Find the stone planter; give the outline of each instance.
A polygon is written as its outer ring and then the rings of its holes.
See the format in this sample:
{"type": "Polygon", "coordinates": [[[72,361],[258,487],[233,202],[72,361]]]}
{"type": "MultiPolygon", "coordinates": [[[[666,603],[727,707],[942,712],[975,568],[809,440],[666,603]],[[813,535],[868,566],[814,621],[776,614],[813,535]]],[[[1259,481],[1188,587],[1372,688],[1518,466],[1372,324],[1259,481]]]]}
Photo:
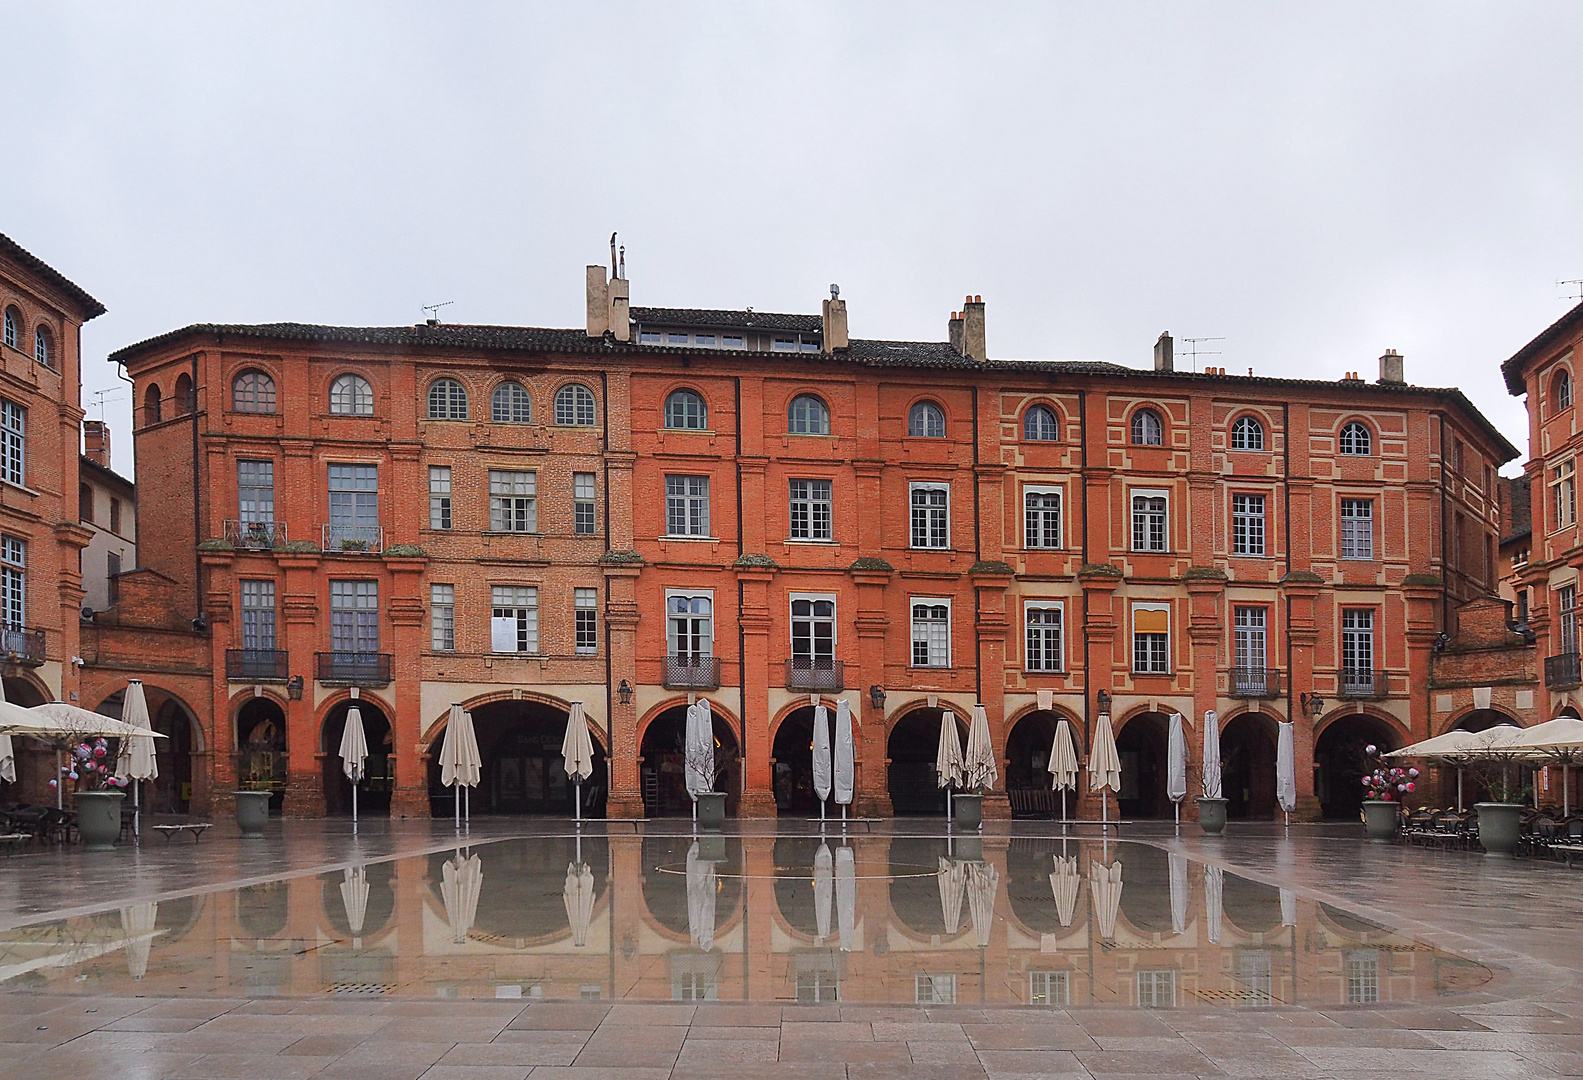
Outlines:
{"type": "Polygon", "coordinates": [[[1376,842],[1393,842],[1400,830],[1401,820],[1400,803],[1389,800],[1366,800],[1362,803],[1366,831],[1370,840],[1376,842]]]}
{"type": "Polygon", "coordinates": [[[699,828],[711,831],[719,831],[723,828],[726,816],[726,792],[704,792],[697,795],[697,819],[699,828]]]}
{"type": "Polygon", "coordinates": [[[235,795],[235,819],[243,837],[252,838],[262,838],[269,818],[269,805],[271,793],[267,791],[237,791],[235,795]]]}
{"type": "Polygon", "coordinates": [[[957,826],[966,829],[979,829],[982,825],[982,806],[983,796],[979,794],[954,794],[953,799],[955,822],[957,826]]]}
{"type": "Polygon", "coordinates": [[[87,851],[104,851],[113,850],[119,837],[121,829],[121,806],[125,796],[123,792],[78,792],[75,796],[78,832],[87,851]]]}
{"type": "Polygon", "coordinates": [[[1199,797],[1196,801],[1199,814],[1199,824],[1206,835],[1216,836],[1221,835],[1226,824],[1228,800],[1224,798],[1199,797]]]}
{"type": "Polygon", "coordinates": [[[1479,840],[1487,856],[1498,857],[1509,857],[1515,852],[1520,834],[1520,816],[1524,808],[1521,804],[1499,803],[1479,803],[1474,806],[1478,816],[1479,840]]]}

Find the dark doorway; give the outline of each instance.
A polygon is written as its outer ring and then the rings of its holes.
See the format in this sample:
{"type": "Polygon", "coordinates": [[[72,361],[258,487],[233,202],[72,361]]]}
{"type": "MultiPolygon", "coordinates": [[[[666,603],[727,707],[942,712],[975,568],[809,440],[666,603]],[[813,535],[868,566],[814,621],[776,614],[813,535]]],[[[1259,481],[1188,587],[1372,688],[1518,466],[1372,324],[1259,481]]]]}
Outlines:
{"type": "Polygon", "coordinates": [[[1172,816],[1173,807],[1166,794],[1168,720],[1163,713],[1145,712],[1128,719],[1116,735],[1117,749],[1121,765],[1122,786],[1119,795],[1120,813],[1123,818],[1146,819],[1172,816]]]}
{"type": "MultiPolygon", "coordinates": [[[[1058,716],[1051,712],[1033,712],[1019,719],[1008,734],[1006,746],[1006,788],[1013,789],[1049,791],[1052,784],[1048,767],[1058,716]]],[[[1073,727],[1074,749],[1078,741],[1078,731],[1073,727]]]]}
{"type": "Polygon", "coordinates": [[[271,792],[270,811],[277,814],[281,812],[288,768],[285,716],[278,703],[267,697],[254,697],[240,708],[237,721],[238,755],[238,781],[240,790],[267,790],[271,792]]]}
{"type": "Polygon", "coordinates": [[[331,816],[350,815],[352,811],[351,781],[345,774],[339,752],[349,708],[356,706],[361,716],[368,750],[364,777],[358,787],[358,816],[389,816],[393,780],[393,749],[391,725],[380,707],[364,698],[337,703],[325,718],[322,736],[324,783],[326,813],[331,816]]]}
{"type": "MultiPolygon", "coordinates": [[[[56,795],[47,785],[55,773],[57,762],[55,751],[44,742],[19,736],[13,738],[13,749],[17,779],[15,783],[0,782],[0,799],[7,803],[29,803],[53,805],[56,795]]],[[[44,703],[46,698],[31,681],[22,678],[4,677],[3,682],[4,695],[7,702],[24,707],[31,707],[44,703]]]]}
{"type": "Polygon", "coordinates": [[[920,708],[908,712],[893,725],[887,740],[888,781],[893,810],[897,816],[944,815],[946,811],[946,789],[939,787],[935,767],[943,717],[950,716],[965,752],[965,728],[955,715],[940,709],[920,708]]]}
{"type": "MultiPolygon", "coordinates": [[[[656,716],[645,730],[641,747],[641,783],[646,815],[651,817],[672,816],[692,816],[692,801],[686,790],[683,751],[687,705],[677,705],[656,716]]],[[[726,805],[728,815],[736,815],[741,788],[741,764],[737,738],[728,721],[717,711],[711,710],[715,740],[715,761],[717,770],[724,768],[714,786],[727,794],[726,805]]]]}
{"type": "Polygon", "coordinates": [[[1242,714],[1227,722],[1220,735],[1223,770],[1223,794],[1228,799],[1227,813],[1230,818],[1274,819],[1277,809],[1275,784],[1276,750],[1272,728],[1275,721],[1261,714],[1242,714]]]}
{"type": "Polygon", "coordinates": [[[151,721],[154,729],[167,737],[163,740],[156,740],[156,762],[160,776],[146,787],[146,796],[154,813],[185,814],[190,810],[193,782],[192,766],[193,738],[193,723],[185,708],[173,699],[168,698],[156,708],[151,721]]]}
{"type": "MultiPolygon", "coordinates": [[[[798,816],[818,816],[819,804],[813,788],[812,753],[814,707],[808,706],[794,711],[783,720],[777,730],[773,745],[773,778],[777,812],[798,816]]],[[[826,706],[828,733],[834,748],[835,708],[826,706]]],[[[826,806],[827,813],[839,815],[839,811],[833,799],[826,806]]]]}
{"type": "MultiPolygon", "coordinates": [[[[473,814],[540,814],[573,817],[575,785],[568,778],[561,752],[569,713],[565,709],[534,701],[512,700],[487,703],[471,710],[482,763],[480,785],[470,794],[473,814]]],[[[605,754],[599,738],[591,731],[593,746],[593,771],[582,787],[584,817],[603,817],[608,777],[605,754]]],[[[429,771],[429,788],[433,814],[448,817],[453,809],[453,790],[440,784],[440,751],[444,733],[433,738],[429,771]]]]}
{"type": "Polygon", "coordinates": [[[1320,733],[1315,749],[1315,788],[1325,819],[1358,820],[1361,814],[1364,791],[1361,779],[1375,767],[1365,750],[1373,744],[1382,752],[1396,748],[1400,743],[1391,727],[1380,720],[1360,713],[1336,718],[1320,733]]]}
{"type": "MultiPolygon", "coordinates": [[[[1474,733],[1486,731],[1499,726],[1521,726],[1515,718],[1497,709],[1474,710],[1461,718],[1454,728],[1474,733]]],[[[1492,797],[1484,775],[1489,768],[1463,768],[1461,805],[1468,807],[1492,797]]],[[[1438,765],[1440,803],[1447,806],[1456,806],[1458,801],[1457,770],[1454,764],[1438,765]]],[[[1554,790],[1557,814],[1560,810],[1560,786],[1558,782],[1554,790]]],[[[1421,783],[1420,790],[1428,786],[1421,783]]]]}

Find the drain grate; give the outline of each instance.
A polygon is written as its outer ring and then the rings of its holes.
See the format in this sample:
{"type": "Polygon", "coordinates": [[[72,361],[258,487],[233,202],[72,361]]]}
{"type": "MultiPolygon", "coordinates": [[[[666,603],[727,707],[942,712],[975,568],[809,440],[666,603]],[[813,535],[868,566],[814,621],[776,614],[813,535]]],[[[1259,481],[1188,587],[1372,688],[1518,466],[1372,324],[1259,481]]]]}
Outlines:
{"type": "Polygon", "coordinates": [[[335,982],[329,989],[330,994],[342,996],[378,996],[392,993],[395,989],[394,984],[358,982],[335,982]]]}
{"type": "Polygon", "coordinates": [[[1225,990],[1197,989],[1192,992],[1202,1000],[1230,1004],[1239,1004],[1265,1006],[1275,1004],[1273,997],[1267,993],[1255,990],[1225,990]]]}

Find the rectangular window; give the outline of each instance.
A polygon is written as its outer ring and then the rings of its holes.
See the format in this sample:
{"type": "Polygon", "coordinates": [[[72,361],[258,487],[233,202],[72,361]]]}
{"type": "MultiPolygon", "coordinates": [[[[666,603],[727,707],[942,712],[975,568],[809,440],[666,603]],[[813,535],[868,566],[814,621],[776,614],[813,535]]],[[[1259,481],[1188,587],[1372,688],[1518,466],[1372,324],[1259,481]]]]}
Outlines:
{"type": "Polygon", "coordinates": [[[272,460],[253,460],[239,459],[237,463],[239,503],[239,521],[244,524],[264,523],[269,524],[274,523],[274,477],[272,460]]]}
{"type": "Polygon", "coordinates": [[[811,668],[829,670],[833,661],[836,636],[835,612],[836,598],[824,596],[792,596],[791,603],[791,646],[793,659],[807,662],[811,668]]]}
{"type": "Polygon", "coordinates": [[[120,534],[122,526],[122,502],[117,498],[110,499],[110,529],[113,533],[120,534]]]}
{"type": "Polygon", "coordinates": [[[665,479],[666,491],[667,536],[708,536],[710,527],[709,500],[709,478],[705,476],[683,476],[667,475],[665,479]]]}
{"type": "Polygon", "coordinates": [[[1239,952],[1237,980],[1244,1004],[1260,1007],[1273,1005],[1273,957],[1269,951],[1248,949],[1239,952]]]}
{"type": "Polygon", "coordinates": [[[1258,494],[1233,494],[1232,499],[1232,550],[1234,555],[1249,556],[1265,556],[1265,496],[1258,494]]]}
{"type": "Polygon", "coordinates": [[[1237,671],[1239,680],[1256,677],[1262,685],[1267,662],[1266,639],[1267,609],[1261,606],[1235,606],[1234,611],[1234,664],[1237,671]]]}
{"type": "Polygon", "coordinates": [[[774,338],[772,347],[774,351],[795,351],[797,346],[796,340],[791,338],[784,338],[779,337],[774,338]]]}
{"type": "Polygon", "coordinates": [[[107,589],[109,602],[112,607],[118,603],[120,584],[118,578],[122,571],[121,557],[119,553],[112,552],[107,554],[107,589]]]}
{"type": "Polygon", "coordinates": [[[946,549],[950,547],[949,526],[949,488],[944,484],[911,484],[911,547],[925,549],[946,549]]]}
{"type": "Polygon", "coordinates": [[[596,477],[594,473],[580,472],[574,474],[574,535],[592,535],[596,533],[596,477]]]}
{"type": "Polygon", "coordinates": [[[1344,962],[1348,1005],[1368,1005],[1377,1004],[1379,1000],[1379,953],[1374,950],[1356,950],[1346,954],[1344,962]]]}
{"type": "Polygon", "coordinates": [[[11,536],[2,536],[0,540],[0,619],[7,630],[22,630],[26,624],[26,544],[24,540],[11,536]]]}
{"type": "Polygon", "coordinates": [[[840,978],[838,972],[822,969],[797,971],[795,982],[796,1000],[800,1003],[831,1003],[840,1001],[840,978]]]}
{"type": "Polygon", "coordinates": [[[1167,552],[1167,496],[1163,493],[1145,493],[1135,492],[1132,497],[1132,550],[1140,552],[1167,552]]]}
{"type": "Polygon", "coordinates": [[[742,336],[728,335],[724,335],[721,340],[723,347],[728,348],[744,348],[744,339],[742,336]]]}
{"type": "Polygon", "coordinates": [[[1059,549],[1062,545],[1061,492],[1057,489],[1027,489],[1024,494],[1025,510],[1025,547],[1031,549],[1059,549]]]}
{"type": "Polygon", "coordinates": [[[335,653],[377,653],[379,649],[379,614],[378,583],[369,581],[330,580],[331,648],[335,653]]]}
{"type": "Polygon", "coordinates": [[[1170,650],[1169,646],[1170,614],[1169,606],[1161,604],[1138,604],[1133,606],[1133,671],[1140,674],[1170,674],[1170,650]]]}
{"type": "Polygon", "coordinates": [[[1168,970],[1141,970],[1137,972],[1138,1007],[1151,1009],[1174,1008],[1176,1004],[1177,972],[1173,969],[1168,970]]]}
{"type": "Polygon", "coordinates": [[[454,584],[431,584],[431,650],[439,652],[455,651],[455,595],[454,584]]]}
{"type": "Polygon", "coordinates": [[[915,1003],[927,1005],[951,1005],[956,1003],[956,974],[938,974],[930,975],[920,974],[915,976],[915,1003]]]}
{"type": "Polygon", "coordinates": [[[640,331],[640,344],[653,344],[657,345],[661,343],[661,334],[656,331],[645,331],[640,331]]]}
{"type": "Polygon", "coordinates": [[[691,659],[705,658],[713,655],[712,592],[692,594],[669,592],[666,597],[667,613],[667,646],[669,656],[691,659]]]}
{"type": "Polygon", "coordinates": [[[452,489],[451,468],[447,466],[430,466],[429,471],[429,510],[430,516],[429,529],[434,530],[450,530],[452,526],[452,489]]]}
{"type": "Polygon", "coordinates": [[[95,524],[94,491],[90,485],[84,483],[79,485],[79,521],[91,524],[95,524]]]}
{"type": "Polygon", "coordinates": [[[950,605],[942,600],[915,599],[912,603],[911,616],[912,667],[950,667],[950,605]]]}
{"type": "Polygon", "coordinates": [[[1575,585],[1568,585],[1557,589],[1557,602],[1560,648],[1562,654],[1578,653],[1576,598],[1577,591],[1575,585]]]}
{"type": "Polygon", "coordinates": [[[331,464],[329,468],[330,536],[332,542],[377,543],[379,522],[377,465],[341,465],[331,464]]]}
{"type": "Polygon", "coordinates": [[[499,653],[536,653],[538,649],[538,596],[536,587],[494,586],[492,590],[492,614],[491,627],[492,651],[499,653]]]}
{"type": "Polygon", "coordinates": [[[1042,605],[1029,603],[1025,610],[1026,669],[1030,671],[1046,671],[1057,672],[1063,670],[1063,608],[1059,605],[1042,605]]]}
{"type": "Polygon", "coordinates": [[[25,458],[26,408],[9,400],[0,399],[0,479],[19,486],[25,486],[25,458]]]}
{"type": "Polygon", "coordinates": [[[694,335],[694,343],[699,346],[714,346],[717,337],[713,334],[698,333],[694,335]]]}
{"type": "Polygon", "coordinates": [[[667,344],[678,345],[685,345],[689,343],[689,337],[687,333],[681,333],[671,332],[667,334],[668,340],[667,344]]]}
{"type": "Polygon", "coordinates": [[[244,650],[272,650],[276,648],[276,583],[272,580],[244,580],[240,582],[241,590],[242,646],[244,650]]]}
{"type": "Polygon", "coordinates": [[[1069,973],[1065,971],[1029,971],[1029,993],[1028,1004],[1033,1005],[1058,1006],[1064,1007],[1070,1004],[1069,991],[1069,973]]]}
{"type": "Polygon", "coordinates": [[[597,588],[575,588],[574,595],[575,651],[577,655],[596,655],[598,641],[597,618],[597,588]]]}
{"type": "Polygon", "coordinates": [[[1357,689],[1371,689],[1374,676],[1374,613],[1372,609],[1345,609],[1342,614],[1342,676],[1344,686],[1351,686],[1357,689]]]}
{"type": "Polygon", "coordinates": [[[794,539],[815,540],[832,540],[832,481],[825,479],[792,479],[790,483],[790,537],[794,539]]]}
{"type": "Polygon", "coordinates": [[[536,472],[489,470],[491,532],[537,532],[536,509],[536,472]]]}
{"type": "Polygon", "coordinates": [[[1555,529],[1561,529],[1576,523],[1575,461],[1569,460],[1560,463],[1552,472],[1552,501],[1554,509],[1555,529]]]}
{"type": "Polygon", "coordinates": [[[1348,560],[1372,560],[1374,556],[1373,501],[1366,499],[1341,499],[1341,547],[1340,558],[1348,560]]]}

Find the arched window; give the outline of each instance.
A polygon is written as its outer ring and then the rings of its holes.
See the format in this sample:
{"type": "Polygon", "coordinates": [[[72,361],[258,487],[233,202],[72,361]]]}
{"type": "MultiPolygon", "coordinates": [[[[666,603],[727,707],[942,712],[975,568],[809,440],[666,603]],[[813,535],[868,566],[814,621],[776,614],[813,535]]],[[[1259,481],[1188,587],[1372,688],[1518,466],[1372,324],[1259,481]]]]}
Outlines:
{"type": "Polygon", "coordinates": [[[372,389],[368,381],[358,375],[348,373],[337,377],[331,384],[329,396],[330,413],[337,415],[373,415],[374,410],[372,389]]]}
{"type": "Polygon", "coordinates": [[[266,373],[253,370],[241,373],[233,380],[233,410],[238,412],[259,413],[276,413],[276,388],[273,379],[266,373]]]}
{"type": "Polygon", "coordinates": [[[430,420],[467,420],[469,415],[467,391],[459,381],[449,378],[440,378],[431,383],[428,393],[427,415],[430,420]]]}
{"type": "Polygon", "coordinates": [[[507,381],[496,387],[491,396],[491,421],[499,423],[520,423],[525,424],[531,422],[531,399],[527,390],[520,384],[514,381],[507,381]]]}
{"type": "Polygon", "coordinates": [[[146,389],[144,399],[144,425],[155,424],[161,422],[161,398],[160,389],[157,383],[151,383],[146,389]]]}
{"type": "Polygon", "coordinates": [[[1555,411],[1560,411],[1570,408],[1572,404],[1572,388],[1570,374],[1565,368],[1556,372],[1553,382],[1553,399],[1555,411]]]}
{"type": "Polygon", "coordinates": [[[22,318],[20,312],[15,306],[5,308],[4,317],[4,344],[13,348],[18,348],[21,334],[22,318]]]}
{"type": "Polygon", "coordinates": [[[45,366],[51,366],[51,347],[49,333],[45,327],[39,325],[35,332],[35,358],[38,363],[45,366]]]}
{"type": "Polygon", "coordinates": [[[596,422],[595,400],[591,391],[584,385],[576,383],[565,386],[557,392],[555,399],[555,423],[559,425],[578,426],[594,426],[596,422]]]}
{"type": "Polygon", "coordinates": [[[1163,446],[1163,424],[1158,414],[1151,409],[1140,409],[1134,415],[1131,422],[1131,441],[1133,445],[1148,446],[1163,446]]]}
{"type": "Polygon", "coordinates": [[[1360,422],[1352,421],[1342,427],[1338,440],[1338,449],[1341,454],[1351,456],[1369,456],[1372,451],[1371,447],[1372,439],[1368,428],[1360,422]]]}
{"type": "Polygon", "coordinates": [[[664,408],[664,426],[669,429],[705,430],[708,426],[707,407],[701,395],[691,389],[682,389],[672,392],[667,398],[664,408]]]}
{"type": "Polygon", "coordinates": [[[1052,410],[1042,405],[1036,405],[1025,412],[1024,425],[1024,439],[1030,441],[1057,441],[1059,437],[1056,418],[1052,410]]]}
{"type": "Polygon", "coordinates": [[[788,415],[788,432],[794,434],[819,435],[828,435],[830,431],[829,410],[823,401],[812,395],[800,395],[791,402],[788,415]]]}
{"type": "Polygon", "coordinates": [[[176,379],[173,395],[174,399],[174,411],[177,416],[184,415],[195,411],[195,407],[192,380],[186,372],[182,372],[176,379]]]}
{"type": "Polygon", "coordinates": [[[942,410],[934,402],[922,401],[913,405],[909,413],[908,426],[908,436],[913,437],[943,438],[945,434],[945,418],[942,410]]]}
{"type": "Polygon", "coordinates": [[[1264,450],[1264,430],[1261,423],[1253,416],[1241,416],[1231,426],[1231,448],[1235,450],[1260,451],[1264,450]]]}

